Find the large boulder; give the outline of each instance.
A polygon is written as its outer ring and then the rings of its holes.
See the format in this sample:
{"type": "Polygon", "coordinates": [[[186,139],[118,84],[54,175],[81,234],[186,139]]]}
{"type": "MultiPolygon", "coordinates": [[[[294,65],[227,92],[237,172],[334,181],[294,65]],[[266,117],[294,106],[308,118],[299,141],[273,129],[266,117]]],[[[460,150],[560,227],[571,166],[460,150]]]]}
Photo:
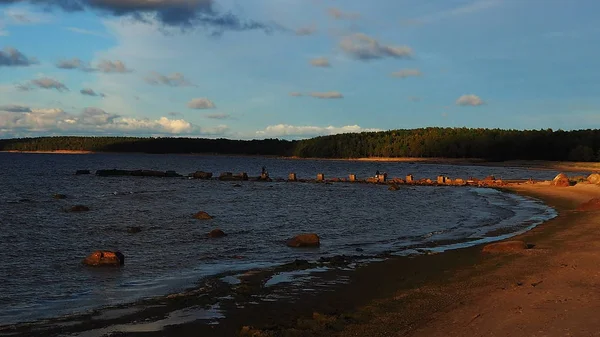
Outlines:
{"type": "Polygon", "coordinates": [[[90,266],[123,266],[125,257],[121,252],[115,251],[117,252],[109,251],[95,251],[83,260],[83,264],[90,266]]]}
{"type": "Polygon", "coordinates": [[[197,171],[196,172],[192,174],[192,177],[196,179],[201,179],[206,180],[211,179],[213,175],[211,172],[197,171]]]}
{"type": "Polygon", "coordinates": [[[202,211],[201,211],[197,213],[192,216],[196,219],[203,220],[209,220],[214,218],[206,212],[202,211]]]}
{"type": "Polygon", "coordinates": [[[521,252],[529,248],[529,247],[525,242],[516,240],[514,241],[508,241],[493,243],[484,246],[482,251],[485,253],[516,253],[521,252]]]}
{"type": "Polygon", "coordinates": [[[320,247],[320,239],[318,235],[314,233],[308,233],[306,234],[301,234],[287,240],[286,244],[287,246],[296,248],[303,247],[320,247]]]}
{"type": "Polygon", "coordinates": [[[600,210],[600,198],[594,198],[590,200],[589,201],[582,204],[576,209],[579,211],[591,211],[600,210]]]}
{"type": "Polygon", "coordinates": [[[559,173],[552,181],[551,185],[561,187],[566,187],[570,186],[570,183],[568,177],[563,173],[559,173]]]}
{"type": "Polygon", "coordinates": [[[596,173],[592,173],[594,174],[589,175],[587,179],[588,182],[592,184],[600,184],[600,174],[596,173]]]}
{"type": "Polygon", "coordinates": [[[220,229],[215,229],[208,233],[208,237],[211,238],[219,238],[227,236],[227,234],[223,231],[220,229]]]}

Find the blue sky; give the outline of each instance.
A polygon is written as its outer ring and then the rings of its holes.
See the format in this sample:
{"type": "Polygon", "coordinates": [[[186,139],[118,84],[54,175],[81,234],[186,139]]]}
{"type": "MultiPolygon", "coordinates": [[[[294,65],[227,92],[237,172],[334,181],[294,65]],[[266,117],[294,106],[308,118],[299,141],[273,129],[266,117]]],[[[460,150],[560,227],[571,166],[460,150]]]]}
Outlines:
{"type": "Polygon", "coordinates": [[[54,1],[0,0],[0,138],[51,135],[122,135],[248,138],[302,138],[325,134],[434,126],[533,129],[575,129],[600,128],[600,26],[595,17],[600,11],[600,2],[593,0],[265,0],[157,0],[98,0],[54,1]]]}

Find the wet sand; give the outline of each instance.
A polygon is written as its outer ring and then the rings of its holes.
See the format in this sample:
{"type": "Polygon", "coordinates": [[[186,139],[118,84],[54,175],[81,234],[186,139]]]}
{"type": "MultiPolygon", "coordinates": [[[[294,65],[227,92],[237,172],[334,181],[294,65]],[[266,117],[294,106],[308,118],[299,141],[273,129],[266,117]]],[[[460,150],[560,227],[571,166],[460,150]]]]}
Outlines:
{"type": "Polygon", "coordinates": [[[600,228],[600,211],[578,212],[573,210],[580,204],[600,195],[600,186],[583,184],[563,188],[540,184],[511,184],[505,190],[539,198],[559,211],[559,216],[516,238],[536,246],[521,253],[493,255],[481,253],[481,245],[437,254],[390,258],[384,261],[367,264],[348,270],[353,261],[328,261],[329,270],[318,273],[303,286],[321,290],[295,293],[284,284],[266,288],[266,282],[279,272],[320,267],[299,262],[279,270],[268,270],[248,274],[242,284],[228,285],[214,281],[203,285],[203,292],[193,291],[155,301],[137,303],[138,311],[125,308],[121,313],[101,320],[98,313],[51,324],[52,328],[45,326],[23,326],[8,332],[18,336],[52,336],[65,334],[75,336],[101,336],[112,331],[124,331],[118,336],[241,336],[256,336],[582,336],[597,336],[600,326],[596,309],[600,309],[600,228]],[[229,296],[233,288],[233,299],[221,303],[218,314],[207,320],[193,320],[210,311],[191,313],[192,319],[169,319],[175,313],[196,308],[212,308],[217,298],[229,296]],[[163,325],[157,330],[147,324],[162,320],[163,325]]]}

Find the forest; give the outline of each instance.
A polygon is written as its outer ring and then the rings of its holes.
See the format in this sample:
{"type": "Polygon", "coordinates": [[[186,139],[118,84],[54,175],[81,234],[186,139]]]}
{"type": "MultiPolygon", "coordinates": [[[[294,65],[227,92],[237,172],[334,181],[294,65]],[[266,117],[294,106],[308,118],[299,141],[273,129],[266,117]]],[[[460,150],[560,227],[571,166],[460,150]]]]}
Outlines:
{"type": "Polygon", "coordinates": [[[551,129],[539,130],[517,130],[454,128],[423,128],[407,130],[394,130],[379,132],[353,133],[316,137],[309,139],[293,141],[275,139],[253,140],[205,139],[193,138],[144,138],[122,137],[50,137],[11,139],[0,140],[0,151],[46,151],[67,150],[105,152],[179,153],[291,156],[307,158],[355,158],[378,157],[426,157],[449,158],[477,158],[492,161],[517,160],[590,161],[600,161],[600,130],[555,131],[551,129]]]}

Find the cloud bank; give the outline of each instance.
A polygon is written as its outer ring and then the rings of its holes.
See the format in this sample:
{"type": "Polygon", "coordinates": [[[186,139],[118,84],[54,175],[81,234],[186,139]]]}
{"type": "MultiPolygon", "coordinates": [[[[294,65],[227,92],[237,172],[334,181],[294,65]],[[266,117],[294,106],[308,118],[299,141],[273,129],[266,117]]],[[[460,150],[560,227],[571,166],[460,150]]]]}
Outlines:
{"type": "Polygon", "coordinates": [[[280,124],[276,125],[272,125],[268,126],[263,130],[255,132],[258,137],[285,137],[300,138],[347,133],[372,132],[381,131],[380,129],[368,128],[363,128],[357,125],[349,125],[340,127],[328,126],[324,127],[314,126],[297,126],[285,124],[280,124]]]}
{"type": "Polygon", "coordinates": [[[90,10],[103,14],[109,14],[117,17],[126,16],[144,22],[157,21],[168,27],[178,27],[183,28],[202,27],[212,29],[217,34],[227,31],[260,30],[269,32],[273,29],[271,25],[251,20],[245,20],[230,12],[220,12],[216,7],[216,0],[0,0],[0,5],[6,5],[25,2],[43,9],[56,8],[68,12],[79,12],[90,10]]]}
{"type": "Polygon", "coordinates": [[[101,109],[93,107],[87,107],[77,114],[73,114],[57,108],[47,109],[40,109],[16,105],[0,106],[0,134],[19,133],[82,133],[105,134],[126,134],[189,135],[193,134],[202,135],[213,135],[222,134],[229,129],[223,125],[213,128],[204,129],[194,125],[183,119],[171,119],[167,117],[161,117],[155,120],[131,118],[109,113],[101,109]]]}

